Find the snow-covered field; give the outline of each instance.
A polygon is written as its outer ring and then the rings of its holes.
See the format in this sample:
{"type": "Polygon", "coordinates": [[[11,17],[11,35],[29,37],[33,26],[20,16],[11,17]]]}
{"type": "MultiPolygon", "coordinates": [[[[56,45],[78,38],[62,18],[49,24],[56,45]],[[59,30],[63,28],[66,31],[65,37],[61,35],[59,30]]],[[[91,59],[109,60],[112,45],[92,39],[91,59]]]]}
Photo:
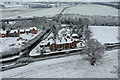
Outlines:
{"type": "Polygon", "coordinates": [[[81,5],[74,6],[69,9],[65,10],[64,14],[65,13],[73,13],[85,15],[96,15],[107,16],[111,15],[114,16],[118,16],[118,9],[116,9],[112,7],[102,5],[92,4],[79,4],[81,5]]]}
{"type": "MultiPolygon", "coordinates": [[[[56,14],[60,13],[60,11],[66,6],[61,6],[57,7],[49,8],[44,8],[40,9],[42,8],[34,9],[35,8],[31,9],[27,8],[29,7],[22,8],[24,7],[20,8],[21,7],[17,8],[7,9],[0,10],[0,16],[2,16],[2,18],[17,18],[17,16],[22,16],[24,19],[24,17],[28,17],[39,16],[39,17],[44,16],[54,16],[56,14]]],[[[66,13],[66,14],[71,13],[86,15],[96,15],[107,16],[109,15],[114,16],[118,16],[118,9],[113,8],[108,6],[101,5],[91,4],[80,4],[80,5],[72,7],[68,9],[67,8],[63,14],[66,13]]]]}
{"type": "Polygon", "coordinates": [[[35,8],[31,9],[28,8],[24,9],[23,7],[23,11],[21,8],[20,11],[18,7],[18,10],[7,10],[9,11],[2,10],[5,12],[0,13],[0,15],[3,14],[2,17],[3,18],[17,18],[17,16],[22,16],[22,18],[27,17],[40,16],[38,17],[47,16],[53,16],[60,13],[60,11],[66,6],[61,6],[59,7],[55,8],[57,7],[49,8],[41,8],[33,9],[35,8]],[[9,14],[8,15],[8,13],[9,13],[9,14]],[[15,13],[16,13],[16,14],[15,15],[15,13]],[[13,16],[13,14],[14,14],[14,15],[13,16]]]}
{"type": "Polygon", "coordinates": [[[68,57],[59,58],[47,60],[35,62],[27,65],[26,66],[13,69],[1,72],[0,73],[1,75],[2,73],[2,78],[117,78],[117,70],[118,69],[114,68],[118,66],[118,50],[114,50],[112,51],[108,51],[102,56],[104,56],[99,63],[95,66],[91,66],[88,61],[84,60],[81,55],[68,56],[68,57]]]}
{"type": "Polygon", "coordinates": [[[40,33],[42,31],[40,31],[36,34],[31,34],[30,32],[27,36],[26,32],[25,34],[22,34],[19,36],[23,38],[18,41],[16,40],[20,37],[12,37],[0,38],[0,48],[1,46],[0,52],[9,51],[9,49],[14,48],[19,48],[23,45],[25,45],[21,43],[23,42],[27,42],[32,39],[40,33]],[[16,45],[13,46],[9,46],[13,44],[14,44],[16,45]],[[27,39],[27,41],[24,40],[27,39]]]}
{"type": "Polygon", "coordinates": [[[93,38],[97,39],[97,40],[103,44],[106,43],[117,43],[118,41],[118,30],[120,30],[120,27],[116,26],[89,26],[91,30],[93,33],[93,38]]]}

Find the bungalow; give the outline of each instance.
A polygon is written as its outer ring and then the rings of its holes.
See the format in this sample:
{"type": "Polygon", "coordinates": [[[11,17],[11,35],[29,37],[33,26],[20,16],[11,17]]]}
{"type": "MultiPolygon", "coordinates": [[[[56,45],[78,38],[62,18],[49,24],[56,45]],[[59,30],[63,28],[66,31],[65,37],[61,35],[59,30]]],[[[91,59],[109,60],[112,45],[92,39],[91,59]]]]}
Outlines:
{"type": "Polygon", "coordinates": [[[72,39],[68,38],[64,38],[64,37],[61,39],[57,39],[53,40],[53,43],[49,43],[51,44],[49,46],[51,51],[62,50],[74,48],[76,48],[77,42],[76,41],[72,41],[72,39]]]}
{"type": "Polygon", "coordinates": [[[8,35],[10,37],[19,37],[19,30],[11,30],[8,35]]]}
{"type": "Polygon", "coordinates": [[[30,32],[33,34],[37,34],[37,27],[30,27],[30,32]]]}

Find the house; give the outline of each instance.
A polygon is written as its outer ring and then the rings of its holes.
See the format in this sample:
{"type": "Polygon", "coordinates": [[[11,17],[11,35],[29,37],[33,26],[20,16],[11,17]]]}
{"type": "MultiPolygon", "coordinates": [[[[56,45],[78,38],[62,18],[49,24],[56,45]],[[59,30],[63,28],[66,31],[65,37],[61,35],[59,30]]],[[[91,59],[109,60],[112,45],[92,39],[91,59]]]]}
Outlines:
{"type": "Polygon", "coordinates": [[[19,37],[19,30],[11,30],[8,35],[10,37],[19,37]]]}
{"type": "Polygon", "coordinates": [[[58,48],[57,46],[58,50],[60,45],[60,48],[64,49],[62,50],[66,49],[70,49],[70,47],[72,43],[72,41],[68,38],[62,38],[60,41],[60,43],[57,43],[58,48]]]}
{"type": "Polygon", "coordinates": [[[7,33],[6,30],[1,30],[0,33],[0,37],[7,37],[7,33]]]}
{"type": "Polygon", "coordinates": [[[50,52],[50,50],[49,45],[47,40],[44,40],[40,42],[41,53],[50,52]]]}
{"type": "Polygon", "coordinates": [[[64,50],[68,49],[75,48],[77,47],[77,43],[74,39],[74,42],[73,40],[69,38],[64,38],[64,37],[61,39],[57,39],[53,40],[54,42],[50,44],[50,50],[53,51],[60,50],[64,50]]]}
{"type": "Polygon", "coordinates": [[[25,29],[25,31],[28,35],[30,33],[30,29],[25,29]]]}
{"type": "Polygon", "coordinates": [[[79,39],[77,34],[72,35],[72,36],[69,34],[64,35],[63,33],[64,37],[61,38],[57,37],[56,39],[52,39],[52,38],[47,40],[43,40],[40,44],[41,49],[42,48],[45,47],[43,48],[48,47],[50,47],[48,48],[52,51],[60,51],[61,50],[72,49],[76,48],[80,45],[82,46],[83,45],[81,40],[79,39]],[[79,42],[80,44],[78,44],[79,42]],[[73,38],[72,39],[72,37],[73,37],[73,38]]]}
{"type": "Polygon", "coordinates": [[[23,29],[21,30],[19,30],[20,35],[21,34],[24,34],[25,32],[25,30],[23,29]]]}
{"type": "Polygon", "coordinates": [[[30,27],[30,33],[35,34],[37,34],[37,27],[30,27]]]}

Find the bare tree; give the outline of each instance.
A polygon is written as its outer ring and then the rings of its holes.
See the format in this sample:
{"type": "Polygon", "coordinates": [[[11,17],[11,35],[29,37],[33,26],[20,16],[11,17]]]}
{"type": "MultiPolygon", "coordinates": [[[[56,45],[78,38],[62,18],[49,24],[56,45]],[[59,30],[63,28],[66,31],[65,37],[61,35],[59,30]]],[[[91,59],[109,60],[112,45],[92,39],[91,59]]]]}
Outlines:
{"type": "Polygon", "coordinates": [[[102,56],[102,54],[103,54],[105,49],[103,45],[95,39],[89,39],[91,40],[87,41],[86,46],[84,48],[83,52],[88,55],[89,60],[91,65],[94,65],[98,59],[99,60],[102,56]]]}
{"type": "Polygon", "coordinates": [[[83,53],[86,54],[87,54],[89,59],[87,60],[89,60],[91,65],[94,65],[96,62],[97,61],[101,58],[103,53],[104,53],[105,49],[105,47],[99,42],[95,39],[91,38],[91,36],[92,32],[90,30],[86,30],[88,31],[85,31],[85,36],[86,44],[83,50],[83,53]]]}

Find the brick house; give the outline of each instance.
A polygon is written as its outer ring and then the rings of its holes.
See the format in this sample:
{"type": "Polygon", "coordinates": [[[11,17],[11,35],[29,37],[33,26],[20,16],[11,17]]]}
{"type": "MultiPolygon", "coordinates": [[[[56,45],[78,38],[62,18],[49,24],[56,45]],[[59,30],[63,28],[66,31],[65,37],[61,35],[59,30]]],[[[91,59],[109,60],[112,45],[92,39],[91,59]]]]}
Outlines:
{"type": "Polygon", "coordinates": [[[48,48],[52,51],[57,51],[61,50],[72,49],[77,48],[77,45],[80,41],[80,39],[78,39],[75,37],[76,38],[71,38],[70,35],[70,34],[63,37],[64,38],[60,38],[52,39],[52,38],[47,40],[43,40],[40,45],[41,49],[43,46],[48,47],[50,47],[48,48]]]}
{"type": "Polygon", "coordinates": [[[72,39],[68,38],[63,38],[61,39],[56,39],[52,41],[55,41],[51,44],[50,45],[50,49],[51,51],[62,50],[74,48],[78,47],[77,46],[77,41],[74,40],[73,42],[72,39]]]}
{"type": "Polygon", "coordinates": [[[50,45],[49,46],[50,50],[52,51],[56,51],[56,44],[54,43],[50,45]]]}
{"type": "Polygon", "coordinates": [[[30,27],[30,33],[35,34],[37,34],[37,27],[30,27]]]}

